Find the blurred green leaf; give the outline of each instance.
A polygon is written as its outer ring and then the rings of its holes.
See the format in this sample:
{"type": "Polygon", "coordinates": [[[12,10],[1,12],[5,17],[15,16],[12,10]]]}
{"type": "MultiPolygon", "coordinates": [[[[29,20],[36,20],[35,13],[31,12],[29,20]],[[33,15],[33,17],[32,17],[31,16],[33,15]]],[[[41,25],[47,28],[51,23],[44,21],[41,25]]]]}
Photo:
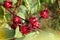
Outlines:
{"type": "Polygon", "coordinates": [[[26,13],[27,10],[25,6],[21,5],[20,4],[19,13],[18,11],[17,15],[24,19],[26,18],[27,12],[26,13]]]}
{"type": "Polygon", "coordinates": [[[27,7],[28,11],[32,13],[32,14],[38,12],[36,11],[40,10],[41,7],[40,2],[39,0],[25,0],[25,6],[27,7]]]}
{"type": "Polygon", "coordinates": [[[40,0],[41,3],[49,3],[50,0],[40,0]]]}
{"type": "Polygon", "coordinates": [[[25,36],[26,37],[22,40],[60,40],[60,37],[59,39],[60,36],[58,36],[59,35],[54,32],[50,31],[40,31],[38,35],[36,32],[33,32],[25,36]]]}
{"type": "Polygon", "coordinates": [[[0,3],[3,3],[4,1],[5,0],[0,0],[0,3]]]}
{"type": "Polygon", "coordinates": [[[0,28],[0,39],[8,39],[13,38],[15,34],[14,30],[10,30],[6,28],[0,28]]]}
{"type": "Polygon", "coordinates": [[[19,27],[17,27],[15,31],[15,38],[21,38],[22,36],[21,32],[19,31],[19,27]]]}
{"type": "Polygon", "coordinates": [[[4,16],[6,17],[4,17],[6,21],[8,21],[10,16],[10,14],[5,14],[4,16]]]}
{"type": "Polygon", "coordinates": [[[3,19],[4,15],[4,12],[3,7],[0,7],[0,19],[3,19]]]}
{"type": "Polygon", "coordinates": [[[12,0],[13,2],[14,5],[17,1],[18,0],[12,0]]]}
{"type": "Polygon", "coordinates": [[[7,23],[3,23],[1,28],[6,28],[11,30],[11,28],[7,23]]]}
{"type": "Polygon", "coordinates": [[[50,0],[50,1],[52,4],[55,3],[56,0],[50,0]]]}

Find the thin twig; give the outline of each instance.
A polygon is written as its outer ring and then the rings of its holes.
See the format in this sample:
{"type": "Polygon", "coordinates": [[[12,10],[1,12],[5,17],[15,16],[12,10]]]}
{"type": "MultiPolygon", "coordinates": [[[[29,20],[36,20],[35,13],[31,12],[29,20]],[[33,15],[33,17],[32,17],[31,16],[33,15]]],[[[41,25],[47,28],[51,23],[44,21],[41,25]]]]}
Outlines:
{"type": "Polygon", "coordinates": [[[16,14],[9,9],[5,8],[14,16],[16,16],[16,14]]]}
{"type": "MultiPolygon", "coordinates": [[[[14,16],[18,16],[16,14],[9,9],[6,9],[14,16]]],[[[28,22],[28,21],[20,17],[21,19],[27,22],[28,22]]]]}
{"type": "Polygon", "coordinates": [[[2,2],[1,4],[0,2],[0,6],[3,6],[2,2]]]}
{"type": "Polygon", "coordinates": [[[15,8],[13,12],[15,13],[17,9],[20,5],[21,4],[21,0],[17,0],[17,2],[15,8]]]}

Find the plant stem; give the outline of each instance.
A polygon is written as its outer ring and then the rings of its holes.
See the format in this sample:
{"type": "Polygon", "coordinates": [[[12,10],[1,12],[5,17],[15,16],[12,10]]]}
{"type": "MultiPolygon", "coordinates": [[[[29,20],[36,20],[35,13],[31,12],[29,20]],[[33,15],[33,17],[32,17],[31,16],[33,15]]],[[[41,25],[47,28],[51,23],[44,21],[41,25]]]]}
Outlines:
{"type": "MultiPolygon", "coordinates": [[[[9,9],[7,9],[14,17],[17,16],[16,14],[9,9]]],[[[21,19],[27,22],[28,22],[28,21],[20,17],[21,19]]]]}
{"type": "Polygon", "coordinates": [[[3,6],[2,2],[1,4],[0,2],[0,6],[3,6]]]}
{"type": "Polygon", "coordinates": [[[21,4],[21,0],[17,0],[17,2],[15,8],[13,12],[15,13],[17,9],[20,5],[21,4]]]}

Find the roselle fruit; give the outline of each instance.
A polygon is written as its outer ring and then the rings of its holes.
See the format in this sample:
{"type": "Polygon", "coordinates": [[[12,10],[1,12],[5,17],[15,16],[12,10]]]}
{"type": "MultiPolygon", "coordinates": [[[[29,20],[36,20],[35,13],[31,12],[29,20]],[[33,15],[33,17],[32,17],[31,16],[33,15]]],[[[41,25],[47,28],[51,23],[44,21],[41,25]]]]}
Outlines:
{"type": "Polygon", "coordinates": [[[37,18],[35,17],[31,17],[29,20],[30,24],[35,24],[33,23],[37,21],[37,18]]]}
{"type": "Polygon", "coordinates": [[[28,26],[23,24],[20,28],[20,30],[22,34],[22,35],[26,34],[30,32],[28,28],[28,26]]]}
{"type": "Polygon", "coordinates": [[[43,9],[40,13],[40,16],[43,18],[48,18],[48,9],[44,10],[43,9]]]}
{"type": "Polygon", "coordinates": [[[12,2],[10,1],[4,1],[4,7],[7,8],[11,8],[12,6],[12,2]]]}
{"type": "Polygon", "coordinates": [[[20,24],[20,17],[19,16],[15,16],[13,19],[13,23],[16,24],[20,24]]]}

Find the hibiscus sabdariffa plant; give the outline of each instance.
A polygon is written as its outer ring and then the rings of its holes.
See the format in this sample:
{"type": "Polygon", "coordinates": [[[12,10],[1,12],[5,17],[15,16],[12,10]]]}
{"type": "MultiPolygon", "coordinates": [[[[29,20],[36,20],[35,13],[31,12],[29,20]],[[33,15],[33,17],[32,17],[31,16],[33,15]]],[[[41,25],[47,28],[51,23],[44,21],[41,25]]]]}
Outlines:
{"type": "MultiPolygon", "coordinates": [[[[29,33],[30,31],[34,31],[35,29],[40,28],[39,24],[40,25],[38,21],[41,20],[39,18],[45,18],[43,19],[48,18],[48,9],[47,8],[43,10],[42,9],[39,13],[40,17],[38,18],[36,16],[32,15],[30,11],[32,10],[29,10],[27,14],[27,17],[29,13],[29,17],[25,19],[22,18],[16,14],[15,13],[17,12],[14,12],[18,10],[19,9],[15,9],[18,7],[21,5],[21,0],[18,0],[17,4],[16,2],[16,7],[15,8],[13,7],[13,3],[12,0],[7,1],[9,0],[5,0],[4,3],[5,4],[2,4],[4,8],[8,11],[13,15],[12,18],[13,22],[12,20],[13,23],[11,24],[14,26],[10,27],[14,30],[18,27],[16,26],[19,26],[19,29],[20,31],[23,35],[29,33]],[[13,11],[9,10],[12,8],[14,8],[14,9],[13,11]],[[26,22],[21,22],[23,20],[26,22]],[[21,19],[22,19],[22,20],[21,21],[21,19]]],[[[37,16],[38,16],[38,15],[37,14],[37,16]]]]}
{"type": "MultiPolygon", "coordinates": [[[[49,27],[43,27],[40,22],[41,22],[41,20],[45,19],[45,20],[48,19],[49,20],[52,17],[50,16],[51,15],[50,12],[53,13],[52,10],[54,11],[54,10],[56,10],[56,12],[60,13],[57,11],[57,8],[59,9],[59,1],[56,0],[3,0],[2,3],[0,3],[1,8],[3,8],[4,9],[4,13],[3,14],[4,14],[4,19],[7,25],[7,23],[10,29],[10,30],[14,30],[15,31],[17,27],[19,27],[19,30],[23,36],[25,37],[25,35],[28,35],[29,33],[36,31],[40,32],[40,30],[45,30],[44,28],[48,28],[50,31],[52,28],[49,27]],[[54,4],[58,5],[55,8],[52,8],[52,7],[54,7],[54,4]],[[49,4],[51,4],[49,5],[49,4]],[[51,8],[51,9],[50,8],[51,8]],[[50,11],[51,10],[51,11],[50,11]]],[[[15,40],[14,38],[12,40],[15,40]]],[[[47,23],[48,21],[46,22],[47,23]]],[[[59,19],[58,19],[59,20],[59,19]]],[[[51,21],[51,20],[50,20],[51,21]]],[[[43,23],[43,22],[42,22],[43,23]]],[[[4,23],[3,23],[4,24],[4,23]]],[[[48,24],[47,24],[48,25],[48,24]]],[[[52,25],[52,24],[51,24],[52,25]]],[[[55,27],[54,28],[55,28],[55,27]]],[[[57,28],[57,27],[56,27],[57,28]]],[[[15,32],[16,33],[16,32],[15,32]]],[[[40,39],[39,39],[40,40],[40,39]]]]}

